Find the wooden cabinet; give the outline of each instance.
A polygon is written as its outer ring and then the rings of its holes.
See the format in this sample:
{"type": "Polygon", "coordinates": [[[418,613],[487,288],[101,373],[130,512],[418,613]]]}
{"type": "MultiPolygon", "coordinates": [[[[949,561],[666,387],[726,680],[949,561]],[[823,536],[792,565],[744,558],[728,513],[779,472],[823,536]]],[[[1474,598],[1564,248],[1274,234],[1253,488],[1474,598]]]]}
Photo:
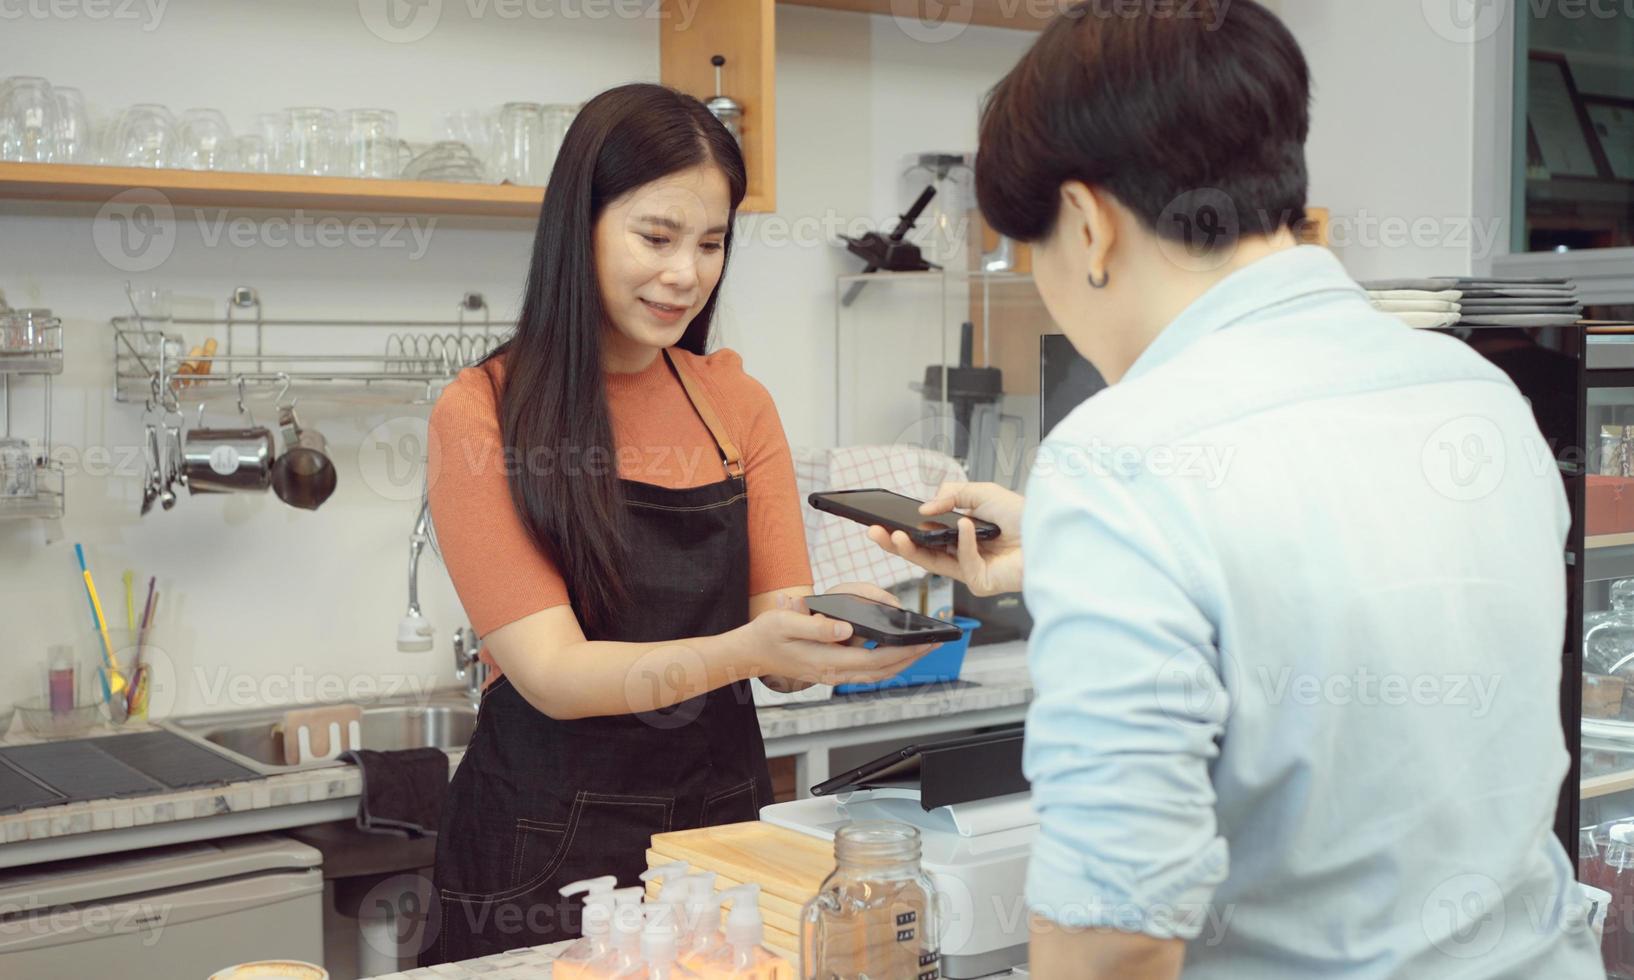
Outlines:
{"type": "Polygon", "coordinates": [[[775,0],[730,0],[701,3],[665,0],[660,39],[660,75],[664,83],[705,101],[715,95],[715,70],[710,59],[718,54],[725,58],[720,89],[743,106],[741,141],[748,175],[748,191],[740,210],[747,212],[775,211],[775,0]]]}

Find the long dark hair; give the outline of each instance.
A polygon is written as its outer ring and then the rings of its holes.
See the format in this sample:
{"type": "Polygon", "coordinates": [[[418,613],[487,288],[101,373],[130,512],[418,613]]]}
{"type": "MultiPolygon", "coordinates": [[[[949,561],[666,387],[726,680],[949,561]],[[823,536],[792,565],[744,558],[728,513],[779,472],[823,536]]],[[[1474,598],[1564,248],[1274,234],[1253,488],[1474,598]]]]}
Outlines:
{"type": "MultiPolygon", "coordinates": [[[[601,334],[606,318],[599,287],[594,252],[595,224],[608,204],[642,185],[707,162],[719,167],[728,182],[733,218],[746,190],[746,173],[740,147],[719,121],[695,98],[656,84],[629,84],[603,92],[585,104],[566,133],[543,200],[525,293],[515,336],[489,356],[505,358],[504,382],[498,396],[499,429],[508,456],[511,497],[536,543],[563,576],[578,619],[588,632],[608,628],[627,595],[622,569],[629,548],[603,374],[601,334]]],[[[685,330],[677,346],[700,356],[706,349],[719,286],[685,330]]],[[[722,252],[730,254],[732,239],[730,220],[722,252]]]]}

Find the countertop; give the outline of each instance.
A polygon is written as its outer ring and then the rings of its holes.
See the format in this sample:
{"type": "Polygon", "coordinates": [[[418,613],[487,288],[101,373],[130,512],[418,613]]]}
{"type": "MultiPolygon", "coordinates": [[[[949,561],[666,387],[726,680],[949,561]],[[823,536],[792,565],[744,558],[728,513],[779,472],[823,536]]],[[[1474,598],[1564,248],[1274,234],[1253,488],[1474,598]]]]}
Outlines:
{"type": "MultiPolygon", "coordinates": [[[[343,801],[359,797],[362,777],[354,765],[340,765],[214,787],[131,798],[98,800],[37,808],[0,816],[0,842],[7,844],[47,840],[97,832],[173,824],[194,819],[238,815],[294,805],[343,801]]],[[[853,695],[829,701],[759,708],[762,733],[773,756],[778,741],[807,738],[827,732],[1026,705],[1033,691],[1025,663],[1025,644],[1019,641],[974,647],[967,656],[961,683],[882,693],[853,695]]],[[[151,724],[131,724],[119,729],[95,729],[85,737],[153,729],[151,724]]],[[[19,744],[34,740],[21,733],[0,740],[0,744],[19,744]]],[[[449,752],[450,774],[458,766],[463,750],[449,752]]],[[[233,833],[267,829],[268,825],[246,825],[233,833]]],[[[308,822],[337,818],[333,813],[308,822]]]]}

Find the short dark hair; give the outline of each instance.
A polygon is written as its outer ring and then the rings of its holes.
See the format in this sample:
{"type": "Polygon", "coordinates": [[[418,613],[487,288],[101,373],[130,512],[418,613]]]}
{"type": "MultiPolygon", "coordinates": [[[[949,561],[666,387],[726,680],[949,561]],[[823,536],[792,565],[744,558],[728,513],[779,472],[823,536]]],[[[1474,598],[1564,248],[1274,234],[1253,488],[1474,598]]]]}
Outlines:
{"type": "Polygon", "coordinates": [[[1296,40],[1275,15],[1251,0],[1086,0],[1059,15],[989,96],[982,112],[976,180],[980,209],[990,225],[1011,238],[1032,243],[1051,235],[1059,212],[1059,185],[1073,179],[1106,190],[1162,236],[1196,246],[1195,230],[1202,224],[1209,248],[1229,244],[1242,235],[1267,234],[1302,223],[1308,182],[1304,146],[1309,128],[1309,69],[1296,40]],[[1215,215],[1200,214],[1213,204],[1215,215]],[[1229,204],[1228,220],[1218,217],[1229,204]]]}

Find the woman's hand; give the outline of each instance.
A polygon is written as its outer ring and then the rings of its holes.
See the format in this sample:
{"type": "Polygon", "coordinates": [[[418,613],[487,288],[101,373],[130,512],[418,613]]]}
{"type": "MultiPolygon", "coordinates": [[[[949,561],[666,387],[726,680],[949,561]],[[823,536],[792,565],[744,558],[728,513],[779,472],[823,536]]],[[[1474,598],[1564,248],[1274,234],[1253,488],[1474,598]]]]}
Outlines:
{"type": "Polygon", "coordinates": [[[1022,581],[1021,515],[1025,497],[992,483],[949,483],[942,484],[934,498],[921,506],[920,512],[928,516],[946,513],[956,508],[967,510],[975,517],[999,525],[1000,536],[978,543],[973,522],[961,516],[957,548],[953,551],[919,547],[902,531],[890,533],[878,525],[869,528],[868,535],[876,545],[934,573],[962,581],[974,594],[984,596],[1021,590],[1022,581]]]}
{"type": "MultiPolygon", "coordinates": [[[[779,595],[776,608],[766,610],[732,634],[741,642],[753,675],[762,676],[773,690],[797,689],[799,685],[824,684],[874,683],[895,676],[939,644],[865,649],[860,638],[853,637],[851,624],[808,612],[799,597],[779,595]]],[[[848,583],[829,589],[827,594],[848,593],[898,606],[895,596],[869,583],[848,583]]]]}

